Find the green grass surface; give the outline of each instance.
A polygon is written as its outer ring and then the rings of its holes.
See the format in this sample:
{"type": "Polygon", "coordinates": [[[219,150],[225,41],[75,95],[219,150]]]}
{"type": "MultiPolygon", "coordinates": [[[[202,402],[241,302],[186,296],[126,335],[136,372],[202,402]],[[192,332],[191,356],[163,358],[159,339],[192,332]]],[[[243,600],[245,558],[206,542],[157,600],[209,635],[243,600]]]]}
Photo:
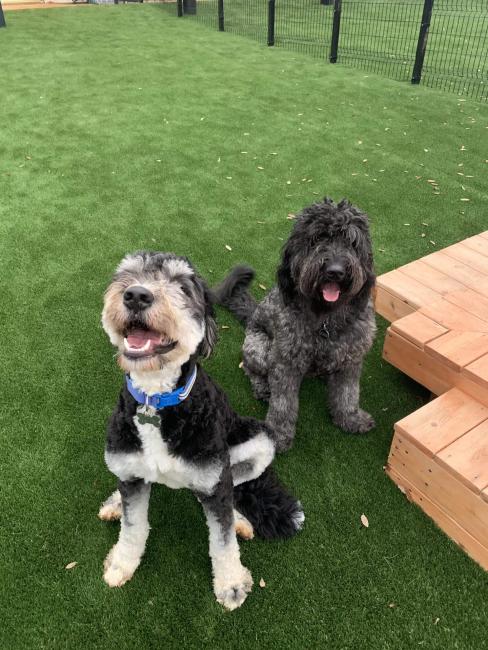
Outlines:
{"type": "MultiPolygon", "coordinates": [[[[215,603],[211,588],[206,526],[199,505],[189,492],[154,488],[150,514],[152,529],[144,559],[132,582],[119,590],[109,590],[101,580],[103,558],[116,539],[118,527],[97,521],[97,507],[115,485],[103,461],[104,427],[122,381],[99,323],[103,290],[122,254],[145,246],[189,255],[205,277],[217,280],[235,263],[245,261],[256,267],[259,284],[272,285],[280,248],[291,227],[287,216],[326,193],[337,199],[346,196],[370,213],[378,272],[383,272],[486,228],[488,107],[311,60],[171,18],[157,6],[123,6],[8,13],[8,29],[1,30],[0,229],[2,406],[0,410],[0,534],[0,648],[372,648],[486,648],[487,576],[398,491],[383,473],[394,422],[421,405],[425,392],[381,359],[384,323],[365,365],[361,404],[377,417],[377,430],[364,437],[347,436],[331,425],[320,383],[310,380],[303,385],[296,445],[275,463],[281,477],[303,501],[307,517],[304,532],[287,543],[242,542],[242,554],[257,586],[241,610],[227,614],[215,603]],[[435,196],[427,178],[438,181],[441,194],[435,196]],[[359,526],[362,512],[369,517],[369,530],[359,526]]],[[[219,312],[221,336],[214,356],[206,365],[241,414],[264,415],[239,367],[243,330],[227,313],[219,312]]]]}

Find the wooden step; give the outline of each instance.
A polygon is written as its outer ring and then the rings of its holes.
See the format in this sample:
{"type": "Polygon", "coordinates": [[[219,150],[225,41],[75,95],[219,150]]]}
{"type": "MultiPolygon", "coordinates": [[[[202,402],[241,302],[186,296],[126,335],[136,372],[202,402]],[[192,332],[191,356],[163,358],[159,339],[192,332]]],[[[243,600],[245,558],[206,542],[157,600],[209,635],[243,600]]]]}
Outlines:
{"type": "Polygon", "coordinates": [[[389,476],[448,534],[484,567],[488,570],[488,230],[379,277],[376,298],[376,310],[391,322],[384,342],[383,357],[393,365],[426,387],[439,397],[396,424],[387,470],[389,476]]]}
{"type": "Polygon", "coordinates": [[[456,388],[447,392],[397,423],[387,466],[387,473],[403,489],[409,491],[409,496],[419,505],[484,568],[488,570],[488,408],[456,388]]]}

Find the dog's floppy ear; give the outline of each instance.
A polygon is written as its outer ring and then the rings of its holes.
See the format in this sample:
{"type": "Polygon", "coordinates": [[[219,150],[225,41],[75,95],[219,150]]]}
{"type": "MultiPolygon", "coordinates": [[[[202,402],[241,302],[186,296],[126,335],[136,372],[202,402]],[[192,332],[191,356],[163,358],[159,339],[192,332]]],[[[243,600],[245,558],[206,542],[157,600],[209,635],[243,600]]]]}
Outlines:
{"type": "Polygon", "coordinates": [[[204,338],[201,344],[201,353],[206,359],[210,356],[217,341],[217,325],[215,319],[215,313],[211,294],[208,288],[204,287],[204,294],[206,303],[205,308],[205,333],[204,338]]]}
{"type": "Polygon", "coordinates": [[[295,295],[295,285],[291,271],[291,266],[290,239],[285,247],[284,246],[281,262],[277,272],[277,283],[285,305],[288,305],[293,299],[295,295]]]}
{"type": "Polygon", "coordinates": [[[198,288],[203,301],[203,313],[205,330],[203,339],[201,343],[198,351],[200,355],[206,358],[210,356],[217,341],[217,325],[215,319],[214,302],[212,294],[204,281],[201,277],[194,275],[194,282],[198,288]]]}

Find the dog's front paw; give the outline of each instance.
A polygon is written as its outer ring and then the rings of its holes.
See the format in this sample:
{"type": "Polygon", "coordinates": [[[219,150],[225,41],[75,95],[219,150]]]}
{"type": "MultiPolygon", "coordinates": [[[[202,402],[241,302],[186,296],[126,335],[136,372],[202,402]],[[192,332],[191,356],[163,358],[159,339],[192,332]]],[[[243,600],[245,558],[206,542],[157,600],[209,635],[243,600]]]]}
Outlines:
{"type": "Polygon", "coordinates": [[[218,602],[229,611],[233,610],[239,607],[243,604],[252,588],[253,582],[251,574],[247,568],[243,566],[241,568],[241,574],[238,579],[216,579],[214,583],[214,591],[218,602]]]}
{"type": "Polygon", "coordinates": [[[111,587],[120,587],[130,580],[139,564],[139,560],[128,561],[127,559],[122,558],[118,552],[117,545],[115,545],[108,554],[104,562],[104,571],[103,578],[107,585],[111,587]]]}
{"type": "Polygon", "coordinates": [[[352,433],[366,433],[375,427],[375,422],[371,415],[362,409],[358,409],[357,411],[351,413],[343,414],[334,418],[334,423],[345,431],[352,433]]]}

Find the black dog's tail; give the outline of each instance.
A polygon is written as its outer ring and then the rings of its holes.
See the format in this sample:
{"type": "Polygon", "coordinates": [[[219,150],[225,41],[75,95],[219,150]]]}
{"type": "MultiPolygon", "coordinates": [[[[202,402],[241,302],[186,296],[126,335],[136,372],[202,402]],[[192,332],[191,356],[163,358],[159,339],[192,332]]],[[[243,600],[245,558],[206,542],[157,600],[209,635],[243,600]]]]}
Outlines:
{"type": "Polygon", "coordinates": [[[213,295],[216,302],[228,308],[243,324],[247,324],[250,317],[256,308],[257,303],[249,293],[248,288],[255,275],[254,270],[250,267],[242,265],[236,266],[220,284],[212,289],[213,295]]]}
{"type": "Polygon", "coordinates": [[[236,509],[249,520],[258,536],[265,539],[289,538],[294,535],[303,527],[304,515],[301,503],[291,496],[278,480],[269,467],[262,475],[255,479],[241,484],[234,488],[234,504],[236,509]]]}

